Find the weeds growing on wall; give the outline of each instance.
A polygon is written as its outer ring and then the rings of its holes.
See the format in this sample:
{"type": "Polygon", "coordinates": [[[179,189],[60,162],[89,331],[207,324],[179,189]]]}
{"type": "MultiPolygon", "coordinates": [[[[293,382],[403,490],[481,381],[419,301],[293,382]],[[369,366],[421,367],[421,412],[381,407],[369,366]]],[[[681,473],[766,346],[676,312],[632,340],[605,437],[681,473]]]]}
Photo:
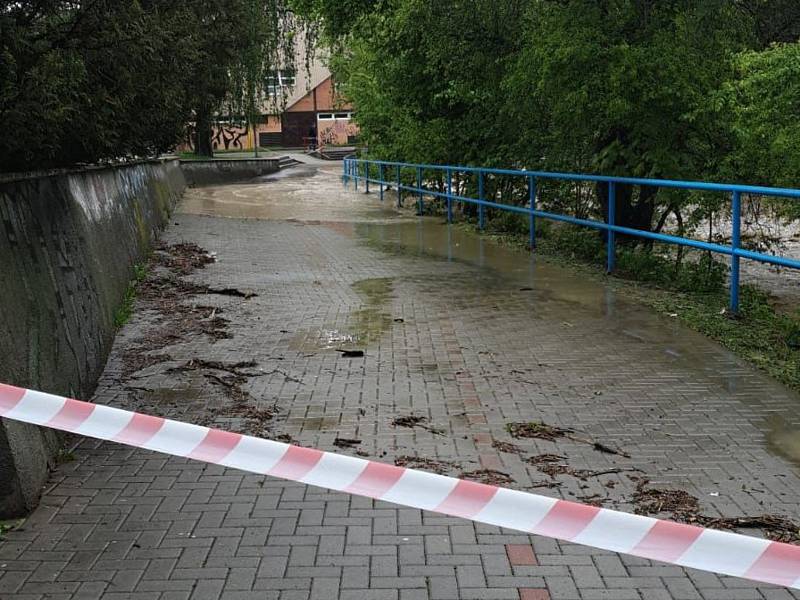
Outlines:
{"type": "Polygon", "coordinates": [[[136,295],[136,291],[139,284],[145,278],[147,271],[145,264],[134,264],[134,277],[129,283],[121,304],[114,313],[114,325],[115,329],[119,329],[129,321],[132,314],[136,295]]]}

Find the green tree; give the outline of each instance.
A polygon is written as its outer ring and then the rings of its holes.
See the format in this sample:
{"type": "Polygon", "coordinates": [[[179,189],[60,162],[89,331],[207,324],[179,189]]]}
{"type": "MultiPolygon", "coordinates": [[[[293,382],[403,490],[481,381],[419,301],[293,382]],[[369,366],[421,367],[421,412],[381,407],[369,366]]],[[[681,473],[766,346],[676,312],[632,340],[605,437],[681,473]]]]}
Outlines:
{"type": "Polygon", "coordinates": [[[0,12],[0,119],[7,133],[0,148],[0,169],[8,171],[67,165],[126,156],[147,155],[164,150],[174,144],[188,116],[186,64],[193,54],[190,36],[185,35],[186,6],[165,1],[101,0],[78,2],[54,1],[35,1],[5,2],[0,12]]]}
{"type": "MultiPolygon", "coordinates": [[[[316,19],[334,56],[333,65],[343,94],[355,103],[357,118],[372,155],[413,161],[512,166],[639,177],[696,179],[715,178],[730,172],[733,157],[740,155],[739,164],[758,164],[742,154],[747,144],[757,153],[754,135],[767,135],[777,152],[793,134],[792,82],[785,49],[779,58],[768,46],[772,41],[795,39],[800,33],[800,6],[793,0],[540,0],[534,2],[449,0],[433,3],[420,0],[348,0],[345,11],[334,0],[295,0],[294,6],[306,16],[316,19]],[[777,101],[787,127],[783,135],[760,120],[777,101]],[[767,76],[775,85],[760,89],[767,95],[757,98],[755,78],[767,76]]],[[[723,199],[690,198],[653,187],[620,186],[617,191],[619,224],[658,230],[671,212],[677,214],[685,203],[703,207],[699,214],[714,209],[723,199]]],[[[609,189],[601,184],[590,206],[605,215],[609,189]]],[[[585,195],[584,188],[560,191],[585,195]]]]}
{"type": "MultiPolygon", "coordinates": [[[[525,152],[525,143],[518,146],[517,155],[528,164],[538,162],[548,170],[589,171],[628,177],[698,179],[717,172],[719,162],[730,143],[709,97],[733,76],[731,56],[743,47],[748,35],[740,14],[724,0],[668,0],[650,1],[618,0],[569,0],[562,2],[542,2],[531,6],[525,46],[507,86],[511,99],[510,112],[515,120],[540,123],[543,144],[534,155],[525,152]]],[[[660,194],[658,189],[647,185],[636,191],[630,186],[617,186],[617,224],[643,229],[652,228],[658,206],[669,210],[675,201],[674,194],[660,194]]],[[[597,185],[598,207],[605,213],[608,197],[608,186],[597,185]]]]}
{"type": "Polygon", "coordinates": [[[518,49],[521,19],[526,3],[519,0],[504,0],[488,3],[481,0],[443,0],[436,2],[408,0],[381,3],[355,2],[358,7],[344,23],[335,19],[335,11],[325,11],[333,4],[315,1],[315,13],[322,21],[323,35],[332,43],[334,51],[333,68],[342,92],[356,104],[362,135],[372,153],[424,162],[486,162],[498,157],[495,149],[506,144],[509,132],[498,116],[505,99],[499,90],[511,58],[518,49]]]}
{"type": "Polygon", "coordinates": [[[733,0],[733,4],[740,13],[751,21],[759,49],[767,48],[774,43],[796,42],[800,37],[800,4],[795,0],[733,0]]]}
{"type": "Polygon", "coordinates": [[[156,154],[174,147],[193,118],[197,123],[199,153],[211,154],[211,120],[223,108],[253,119],[263,90],[264,74],[276,65],[285,66],[293,63],[296,22],[282,0],[21,0],[0,3],[0,120],[6,133],[0,146],[0,170],[9,171],[53,167],[156,154]]]}
{"type": "Polygon", "coordinates": [[[800,186],[800,149],[797,142],[800,138],[800,43],[775,45],[763,51],[752,51],[741,54],[735,63],[738,68],[737,78],[726,88],[726,104],[736,138],[734,150],[727,158],[724,171],[727,177],[758,184],[792,187],[800,186]]]}
{"type": "Polygon", "coordinates": [[[295,70],[296,41],[301,32],[313,43],[313,30],[304,28],[304,23],[295,18],[287,0],[196,0],[192,4],[195,15],[195,35],[198,40],[198,54],[192,65],[191,86],[192,101],[195,123],[195,152],[200,155],[209,156],[213,155],[212,126],[214,118],[223,110],[231,118],[240,118],[247,126],[252,125],[266,103],[266,78],[277,69],[295,70]]]}
{"type": "MultiPolygon", "coordinates": [[[[241,115],[248,127],[252,127],[255,136],[256,122],[270,101],[266,83],[270,74],[278,70],[296,71],[297,40],[300,34],[313,41],[313,37],[282,0],[240,0],[242,12],[238,23],[237,42],[226,46],[229,51],[232,45],[235,50],[227,69],[228,80],[220,98],[230,115],[241,115]]],[[[314,49],[307,44],[306,51],[310,52],[314,49]]]]}

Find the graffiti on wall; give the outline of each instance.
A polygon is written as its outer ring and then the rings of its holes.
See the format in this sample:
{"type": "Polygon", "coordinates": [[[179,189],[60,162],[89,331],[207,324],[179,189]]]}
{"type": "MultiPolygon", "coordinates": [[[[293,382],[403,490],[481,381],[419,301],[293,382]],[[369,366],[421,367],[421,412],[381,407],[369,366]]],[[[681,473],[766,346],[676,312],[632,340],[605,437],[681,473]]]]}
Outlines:
{"type": "Polygon", "coordinates": [[[222,150],[241,149],[248,144],[250,129],[249,124],[240,125],[229,123],[218,123],[212,130],[212,144],[214,150],[222,150]]]}
{"type": "Polygon", "coordinates": [[[347,145],[351,139],[358,135],[359,129],[356,123],[348,119],[337,119],[333,120],[319,120],[319,144],[332,146],[341,145],[347,145]]]}
{"type": "MultiPolygon", "coordinates": [[[[250,145],[249,140],[250,128],[248,124],[241,125],[228,122],[222,122],[212,125],[212,146],[214,150],[240,150],[250,145]]],[[[186,134],[182,148],[192,152],[195,149],[196,137],[195,125],[191,122],[187,127],[186,134]]]]}
{"type": "MultiPolygon", "coordinates": [[[[229,150],[239,151],[252,149],[253,139],[252,133],[253,129],[250,125],[242,122],[220,121],[212,125],[212,147],[214,151],[229,150]]],[[[190,152],[195,150],[196,137],[194,122],[187,125],[185,136],[177,149],[181,151],[190,152]]],[[[266,117],[263,122],[256,123],[256,134],[280,132],[280,118],[266,117]]]]}

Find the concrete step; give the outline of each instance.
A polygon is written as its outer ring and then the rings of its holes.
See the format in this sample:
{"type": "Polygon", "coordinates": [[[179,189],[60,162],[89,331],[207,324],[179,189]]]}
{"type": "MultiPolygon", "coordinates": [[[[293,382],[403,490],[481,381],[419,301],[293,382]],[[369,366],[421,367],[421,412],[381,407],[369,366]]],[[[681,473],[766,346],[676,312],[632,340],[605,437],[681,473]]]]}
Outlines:
{"type": "Polygon", "coordinates": [[[339,148],[333,149],[323,149],[320,153],[320,158],[331,160],[341,160],[348,156],[354,154],[356,148],[339,148]]]}
{"type": "Polygon", "coordinates": [[[296,165],[303,164],[290,156],[281,156],[278,160],[279,169],[283,169],[291,167],[296,165]]]}

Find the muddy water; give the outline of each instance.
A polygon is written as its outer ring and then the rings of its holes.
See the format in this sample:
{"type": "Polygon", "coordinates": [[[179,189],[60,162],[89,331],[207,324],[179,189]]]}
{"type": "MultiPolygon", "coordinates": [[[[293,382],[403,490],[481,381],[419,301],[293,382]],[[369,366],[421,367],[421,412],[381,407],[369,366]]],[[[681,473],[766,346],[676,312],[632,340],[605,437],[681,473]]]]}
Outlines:
{"type": "Polygon", "coordinates": [[[337,222],[369,221],[400,218],[399,214],[388,199],[383,203],[364,200],[364,196],[345,189],[341,184],[341,169],[336,166],[313,166],[307,165],[287,169],[274,174],[254,179],[247,183],[193,188],[187,190],[179,209],[180,213],[237,218],[337,222]]]}
{"type": "Polygon", "coordinates": [[[638,342],[644,343],[670,360],[687,360],[695,354],[694,335],[674,320],[657,316],[647,309],[627,301],[614,290],[540,259],[531,253],[498,245],[455,225],[449,225],[436,218],[424,218],[409,222],[385,223],[357,223],[352,234],[368,245],[390,254],[428,260],[446,261],[478,268],[479,275],[472,280],[473,287],[483,287],[486,294],[497,293],[500,301],[510,292],[528,292],[532,310],[538,310],[537,301],[566,327],[580,326],[580,320],[588,318],[605,320],[609,329],[638,342]]]}
{"type": "MultiPolygon", "coordinates": [[[[673,320],[628,301],[623,293],[549,263],[526,252],[497,245],[457,226],[450,226],[436,218],[417,218],[409,213],[395,211],[390,195],[380,204],[377,192],[367,196],[342,187],[340,165],[298,167],[247,184],[188,189],[180,212],[239,218],[295,221],[325,226],[386,254],[423,261],[444,261],[463,265],[471,275],[469,286],[482,295],[498,294],[498,305],[509,292],[530,294],[530,312],[544,313],[565,327],[582,327],[587,320],[601,320],[607,335],[620,337],[620,343],[636,343],[642,354],[679,367],[686,377],[713,378],[727,394],[734,394],[742,402],[759,406],[773,395],[785,396],[787,391],[766,378],[762,397],[737,392],[751,373],[738,359],[673,320]],[[722,365],[725,376],[713,372],[722,365]],[[715,355],[714,362],[707,359],[709,351],[715,355]]],[[[294,350],[312,353],[322,350],[363,348],[378,341],[392,326],[390,307],[396,282],[391,277],[357,281],[352,285],[362,304],[349,315],[346,328],[331,327],[299,332],[291,345],[294,350]]],[[[769,451],[800,465],[800,399],[792,414],[777,412],[769,419],[754,423],[764,432],[769,451]]],[[[433,285],[447,285],[434,280],[433,285]]]]}
{"type": "Polygon", "coordinates": [[[793,424],[785,415],[775,415],[766,422],[765,426],[765,430],[767,437],[768,448],[771,452],[788,460],[800,466],[800,425],[796,420],[793,424]]]}
{"type": "Polygon", "coordinates": [[[532,254],[494,243],[456,225],[449,225],[436,217],[416,218],[412,221],[388,223],[357,223],[354,228],[355,235],[373,247],[392,254],[461,263],[481,268],[490,285],[516,286],[549,295],[555,295],[562,300],[579,304],[609,314],[613,312],[616,301],[614,294],[593,282],[589,282],[566,272],[562,269],[539,260],[532,254]]]}
{"type": "MultiPolygon", "coordinates": [[[[659,355],[664,362],[676,365],[685,373],[717,379],[726,393],[735,394],[742,402],[760,405],[762,399],[739,393],[742,381],[751,376],[740,368],[740,360],[719,348],[727,375],[720,377],[706,360],[711,342],[672,319],[654,314],[651,310],[624,299],[624,293],[579,276],[570,271],[537,258],[530,253],[498,245],[457,226],[449,225],[438,218],[421,218],[411,222],[385,223],[357,223],[353,229],[354,235],[370,246],[392,255],[458,263],[480,268],[481,276],[473,281],[473,286],[485,286],[498,294],[498,305],[510,291],[529,291],[531,298],[531,312],[537,311],[537,300],[547,305],[547,313],[566,327],[580,327],[585,319],[603,319],[609,335],[616,335],[640,346],[642,355],[659,355]]],[[[767,420],[756,424],[764,433],[769,451],[800,466],[800,398],[793,414],[776,413],[767,420]]],[[[768,399],[773,391],[777,394],[787,393],[776,383],[764,387],[763,399],[768,399]]],[[[716,369],[721,364],[717,356],[716,369]]]]}

